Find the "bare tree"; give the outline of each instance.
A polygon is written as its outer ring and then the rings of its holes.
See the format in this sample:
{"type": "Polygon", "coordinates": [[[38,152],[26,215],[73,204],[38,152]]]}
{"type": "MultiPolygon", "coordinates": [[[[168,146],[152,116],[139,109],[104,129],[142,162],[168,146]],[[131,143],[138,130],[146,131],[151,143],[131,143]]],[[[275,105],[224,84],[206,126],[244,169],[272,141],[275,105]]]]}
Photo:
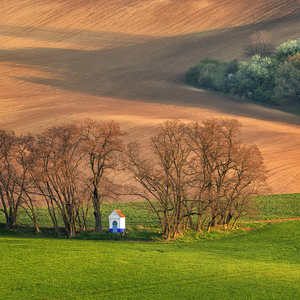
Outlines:
{"type": "Polygon", "coordinates": [[[265,30],[261,30],[261,31],[254,32],[254,33],[248,36],[247,40],[243,46],[243,52],[244,56],[251,57],[254,55],[258,54],[262,57],[270,56],[274,51],[275,47],[272,43],[271,34],[265,30]]]}
{"type": "Polygon", "coordinates": [[[136,189],[134,193],[147,201],[153,212],[155,212],[159,220],[166,239],[169,240],[171,236],[175,237],[180,233],[182,220],[186,217],[186,212],[183,204],[187,202],[188,198],[188,177],[187,173],[188,165],[188,159],[190,152],[190,147],[186,142],[187,134],[186,129],[186,125],[178,121],[167,121],[157,129],[151,141],[150,147],[152,156],[149,158],[144,158],[136,143],[131,143],[128,148],[127,153],[128,159],[125,164],[128,169],[133,175],[135,179],[140,185],[141,189],[136,189]]]}
{"type": "Polygon", "coordinates": [[[83,198],[86,190],[86,183],[83,181],[84,177],[80,167],[85,154],[82,150],[81,142],[80,138],[81,134],[79,127],[72,123],[44,130],[37,138],[36,149],[36,161],[37,167],[34,174],[37,186],[40,192],[44,197],[48,206],[48,210],[54,225],[58,231],[57,212],[62,218],[69,237],[75,236],[76,228],[76,224],[80,223],[83,228],[82,221],[86,220],[86,213],[80,218],[81,209],[84,202],[83,198]]]}
{"type": "Polygon", "coordinates": [[[0,132],[0,187],[1,207],[0,209],[5,215],[7,227],[11,228],[16,225],[18,216],[22,201],[22,192],[19,186],[16,182],[17,174],[15,157],[16,151],[16,146],[17,138],[14,133],[15,132],[2,130],[0,132]]]}
{"type": "Polygon", "coordinates": [[[194,163],[195,168],[192,183],[198,185],[198,206],[200,205],[202,213],[209,211],[210,215],[209,228],[218,224],[228,224],[234,217],[236,221],[242,214],[250,197],[266,191],[266,171],[260,151],[255,145],[244,145],[238,138],[240,131],[241,124],[236,120],[207,120],[201,124],[195,123],[190,128],[190,134],[192,151],[196,156],[194,163]]]}
{"type": "Polygon", "coordinates": [[[31,175],[32,169],[35,163],[34,158],[34,148],[35,138],[30,134],[20,136],[17,140],[16,151],[16,161],[19,172],[18,176],[16,177],[16,181],[22,191],[22,197],[21,206],[26,213],[32,221],[36,229],[37,234],[41,232],[38,225],[36,213],[36,208],[37,202],[35,198],[37,192],[36,187],[33,180],[31,175]]]}
{"type": "Polygon", "coordinates": [[[113,197],[113,192],[116,188],[116,184],[110,179],[111,171],[116,169],[118,166],[118,154],[124,150],[124,146],[122,140],[122,138],[125,134],[121,132],[119,125],[115,122],[103,123],[99,123],[89,119],[83,122],[81,127],[83,148],[85,153],[87,153],[88,165],[89,172],[87,176],[91,178],[92,200],[94,210],[95,224],[95,232],[101,232],[102,228],[101,205],[106,198],[113,197]]]}
{"type": "Polygon", "coordinates": [[[14,132],[1,130],[0,135],[0,189],[1,203],[1,211],[5,214],[7,226],[10,228],[16,225],[19,214],[21,208],[25,211],[32,220],[36,228],[37,233],[40,233],[35,212],[35,203],[31,194],[34,188],[30,175],[30,169],[33,165],[32,146],[34,142],[34,137],[29,134],[17,137],[14,132]]]}
{"type": "Polygon", "coordinates": [[[128,148],[126,166],[140,186],[132,192],[147,201],[151,209],[158,217],[166,239],[175,238],[188,223],[192,226],[193,222],[192,216],[197,216],[197,231],[204,230],[204,222],[206,221],[208,231],[213,226],[223,225],[238,220],[250,205],[251,197],[264,191],[266,186],[266,172],[261,154],[255,145],[244,145],[239,138],[241,124],[236,120],[207,120],[202,123],[194,123],[187,125],[178,121],[166,122],[158,128],[151,140],[151,158],[144,157],[136,143],[131,143],[128,148]]]}

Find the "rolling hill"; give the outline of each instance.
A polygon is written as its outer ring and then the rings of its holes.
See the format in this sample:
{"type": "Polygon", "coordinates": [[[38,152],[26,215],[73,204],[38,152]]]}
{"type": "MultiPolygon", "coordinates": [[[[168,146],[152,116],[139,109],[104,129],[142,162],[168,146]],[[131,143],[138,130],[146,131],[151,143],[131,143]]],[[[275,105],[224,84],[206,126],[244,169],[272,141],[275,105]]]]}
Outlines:
{"type": "Polygon", "coordinates": [[[268,0],[264,1],[220,0],[106,0],[14,0],[2,1],[0,10],[0,124],[2,128],[14,130],[18,133],[37,132],[50,125],[89,117],[100,120],[117,120],[131,138],[146,143],[155,126],[167,119],[180,119],[187,122],[209,118],[238,118],[243,124],[243,138],[246,142],[257,144],[262,152],[269,172],[269,183],[274,193],[289,193],[300,192],[300,150],[300,117],[223,96],[189,88],[183,83],[184,72],[198,61],[208,56],[224,60],[243,59],[241,48],[247,36],[254,31],[263,29],[271,32],[274,44],[278,45],[289,39],[299,38],[300,18],[300,0],[268,0]]]}

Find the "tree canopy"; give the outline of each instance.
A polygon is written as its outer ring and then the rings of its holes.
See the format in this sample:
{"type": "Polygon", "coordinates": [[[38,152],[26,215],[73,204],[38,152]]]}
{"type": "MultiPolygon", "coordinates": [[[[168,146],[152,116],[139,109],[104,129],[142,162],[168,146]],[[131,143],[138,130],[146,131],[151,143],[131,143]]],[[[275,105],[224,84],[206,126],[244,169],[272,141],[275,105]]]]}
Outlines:
{"type": "Polygon", "coordinates": [[[254,51],[249,62],[239,62],[235,60],[229,63],[214,59],[206,58],[197,63],[186,72],[186,83],[203,88],[221,92],[248,99],[252,99],[261,103],[277,105],[299,104],[299,94],[300,84],[299,65],[300,39],[296,40],[290,40],[278,46],[273,53],[263,54],[258,51],[254,51]]]}

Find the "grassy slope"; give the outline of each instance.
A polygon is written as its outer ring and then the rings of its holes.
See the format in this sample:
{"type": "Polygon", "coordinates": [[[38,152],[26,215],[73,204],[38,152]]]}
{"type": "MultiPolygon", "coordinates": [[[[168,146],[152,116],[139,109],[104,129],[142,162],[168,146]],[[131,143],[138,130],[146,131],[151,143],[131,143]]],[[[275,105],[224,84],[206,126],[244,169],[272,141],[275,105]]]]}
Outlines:
{"type": "Polygon", "coordinates": [[[259,206],[259,213],[257,217],[258,220],[268,220],[279,219],[300,218],[300,194],[279,194],[275,195],[262,196],[258,197],[256,201],[259,206]]]}
{"type": "MultiPolygon", "coordinates": [[[[179,241],[188,241],[188,238],[169,243],[130,242],[89,240],[80,240],[22,237],[7,233],[0,238],[0,264],[2,268],[0,292],[0,299],[110,299],[115,296],[124,299],[199,299],[199,295],[204,299],[296,299],[300,291],[298,283],[300,279],[300,220],[273,224],[252,232],[236,236],[226,236],[223,232],[210,236],[216,240],[194,241],[185,244],[179,241]]],[[[261,208],[260,218],[299,217],[299,194],[277,195],[265,196],[257,199],[261,208]]],[[[134,227],[141,223],[149,227],[156,221],[149,222],[149,215],[144,211],[133,211],[132,204],[121,203],[117,204],[109,204],[104,207],[104,216],[114,208],[120,208],[128,216],[127,224],[134,227]]],[[[129,236],[134,238],[135,231],[130,231],[129,236]]],[[[139,232],[138,237],[146,235],[139,232]]],[[[88,235],[81,238],[90,238],[88,235]]]]}
{"type": "Polygon", "coordinates": [[[15,238],[0,237],[1,253],[1,276],[0,299],[109,299],[116,297],[123,299],[268,299],[296,299],[300,292],[299,282],[300,278],[300,221],[294,221],[274,224],[248,234],[219,240],[184,244],[180,243],[158,243],[91,241],[15,238]]]}
{"type": "MultiPolygon", "coordinates": [[[[294,194],[281,194],[260,196],[256,198],[255,203],[257,204],[258,214],[252,217],[253,221],[266,220],[300,218],[300,194],[296,193],[294,194]]],[[[147,228],[150,227],[155,227],[158,225],[158,221],[155,215],[147,210],[147,205],[142,204],[142,202],[117,202],[115,203],[106,203],[102,205],[102,224],[105,229],[108,225],[108,217],[113,209],[119,209],[126,215],[126,225],[132,228],[139,227],[147,228]]],[[[46,227],[52,226],[51,220],[48,214],[46,207],[36,207],[36,213],[39,226],[46,227]]],[[[19,219],[19,223],[22,225],[33,225],[31,220],[23,211],[19,219]]],[[[93,210],[91,207],[87,224],[89,228],[94,226],[93,210]]],[[[5,218],[3,213],[0,213],[0,223],[5,223],[5,218]]],[[[59,223],[63,227],[63,222],[61,219],[59,223]]]]}

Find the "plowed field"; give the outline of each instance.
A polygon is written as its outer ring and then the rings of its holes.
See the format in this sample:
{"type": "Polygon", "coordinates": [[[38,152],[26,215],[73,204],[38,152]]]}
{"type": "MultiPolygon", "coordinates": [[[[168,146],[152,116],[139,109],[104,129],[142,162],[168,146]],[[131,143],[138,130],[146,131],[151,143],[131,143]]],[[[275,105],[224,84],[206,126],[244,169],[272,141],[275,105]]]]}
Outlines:
{"type": "Polygon", "coordinates": [[[238,118],[242,123],[244,141],[258,145],[263,154],[269,172],[269,182],[273,193],[285,193],[300,192],[300,117],[277,111],[223,96],[189,88],[183,82],[184,72],[198,61],[208,56],[224,60],[243,59],[241,48],[247,36],[254,31],[264,29],[272,33],[274,43],[278,45],[289,39],[300,38],[300,0],[266,0],[262,1],[224,0],[19,0],[2,1],[0,7],[0,126],[21,133],[28,131],[36,132],[50,125],[89,117],[101,120],[115,120],[121,123],[122,128],[129,133],[131,138],[146,142],[153,128],[166,119],[180,119],[184,121],[202,120],[208,118],[238,118]]]}

